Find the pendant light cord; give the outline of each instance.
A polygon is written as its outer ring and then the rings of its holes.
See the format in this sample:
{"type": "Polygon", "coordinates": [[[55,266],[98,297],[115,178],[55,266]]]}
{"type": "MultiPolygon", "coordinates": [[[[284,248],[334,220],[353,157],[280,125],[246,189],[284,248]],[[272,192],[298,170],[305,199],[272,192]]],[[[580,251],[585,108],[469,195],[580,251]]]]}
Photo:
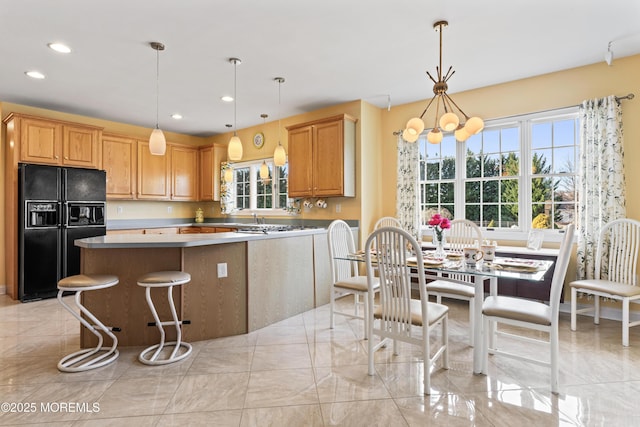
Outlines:
{"type": "Polygon", "coordinates": [[[237,60],[234,60],[234,136],[237,136],[237,60]]]}
{"type": "Polygon", "coordinates": [[[157,59],[156,64],[156,129],[159,129],[159,49],[156,49],[156,55],[157,59]]]}

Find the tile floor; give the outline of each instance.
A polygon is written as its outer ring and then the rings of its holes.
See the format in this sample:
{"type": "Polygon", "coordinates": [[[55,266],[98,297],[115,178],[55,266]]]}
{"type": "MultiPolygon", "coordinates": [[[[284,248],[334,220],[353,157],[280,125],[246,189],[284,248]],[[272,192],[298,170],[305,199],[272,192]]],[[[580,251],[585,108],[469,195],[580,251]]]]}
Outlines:
{"type": "Polygon", "coordinates": [[[127,425],[148,426],[195,425],[218,426],[429,426],[551,426],[555,425],[640,426],[640,327],[631,333],[631,347],[621,347],[620,323],[604,320],[596,327],[587,316],[579,318],[578,332],[570,332],[568,314],[562,314],[560,395],[549,393],[549,372],[544,368],[492,356],[488,376],[472,375],[472,350],[467,344],[467,304],[447,300],[450,307],[450,370],[437,369],[432,375],[432,395],[423,396],[420,351],[402,344],[400,355],[394,357],[389,347],[376,353],[376,376],[367,376],[366,341],[362,341],[362,323],[338,317],[335,330],[328,329],[328,305],[312,310],[250,334],[194,343],[193,356],[174,365],[152,367],[140,364],[136,358],[140,348],[123,348],[116,363],[90,372],[70,374],[56,371],[58,358],[79,348],[79,325],[54,299],[22,304],[0,294],[0,402],[10,403],[1,407],[0,425],[95,426],[127,425]]]}

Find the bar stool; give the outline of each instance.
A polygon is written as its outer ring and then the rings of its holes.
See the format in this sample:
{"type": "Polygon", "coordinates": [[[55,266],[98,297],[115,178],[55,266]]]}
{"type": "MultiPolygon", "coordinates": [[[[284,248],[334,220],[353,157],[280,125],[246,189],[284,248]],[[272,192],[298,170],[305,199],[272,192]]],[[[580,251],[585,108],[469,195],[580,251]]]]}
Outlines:
{"type": "Polygon", "coordinates": [[[84,275],[80,274],[67,277],[59,281],[57,286],[59,290],[57,297],[60,303],[93,334],[99,339],[95,348],[83,349],[63,357],[58,363],[57,368],[63,372],[79,372],[102,367],[112,362],[119,356],[119,352],[116,348],[118,342],[117,337],[111,332],[121,329],[106,326],[100,321],[85,307],[80,303],[82,292],[102,289],[114,286],[119,283],[118,277],[111,275],[84,275]],[[78,312],[64,301],[62,297],[65,291],[75,292],[75,305],[86,318],[82,318],[78,312]],[[113,342],[112,347],[103,347],[103,336],[101,332],[109,336],[113,342]],[[92,320],[93,325],[86,319],[92,320]]]}
{"type": "Polygon", "coordinates": [[[191,280],[190,274],[179,271],[161,271],[146,274],[138,278],[137,284],[145,288],[146,299],[160,333],[160,343],[147,348],[140,353],[138,358],[141,363],[152,365],[159,365],[171,363],[184,359],[192,352],[192,345],[181,341],[181,326],[183,322],[179,320],[176,311],[172,296],[172,290],[174,286],[186,284],[191,280]],[[168,300],[173,320],[161,322],[151,298],[151,288],[158,288],[161,287],[166,287],[168,300]],[[174,325],[176,330],[176,341],[165,342],[165,332],[163,326],[174,325]],[[164,348],[174,346],[174,348],[170,355],[164,358],[159,358],[164,348]],[[185,350],[179,355],[179,350],[181,347],[185,350]],[[147,355],[153,351],[152,356],[147,355]]]}

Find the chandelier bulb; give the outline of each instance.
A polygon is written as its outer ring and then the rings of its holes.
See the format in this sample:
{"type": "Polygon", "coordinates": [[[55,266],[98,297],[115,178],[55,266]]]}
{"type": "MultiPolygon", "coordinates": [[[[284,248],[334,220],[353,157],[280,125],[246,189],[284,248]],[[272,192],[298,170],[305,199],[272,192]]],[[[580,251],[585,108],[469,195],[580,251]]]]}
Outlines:
{"type": "Polygon", "coordinates": [[[434,144],[438,144],[442,141],[443,137],[443,135],[439,128],[435,127],[437,128],[432,129],[427,135],[427,139],[429,143],[434,144]]]}
{"type": "Polygon", "coordinates": [[[409,120],[406,125],[406,128],[409,133],[413,135],[418,135],[422,133],[425,127],[424,123],[422,119],[416,117],[409,120]]]}
{"type": "Polygon", "coordinates": [[[480,118],[476,116],[474,116],[467,120],[464,127],[466,131],[469,135],[473,135],[477,134],[483,130],[484,128],[484,121],[480,118]]]}
{"type": "Polygon", "coordinates": [[[406,141],[411,143],[416,142],[419,137],[419,134],[416,133],[416,134],[410,132],[409,129],[405,129],[402,134],[403,139],[406,141]]]}
{"type": "Polygon", "coordinates": [[[470,136],[466,129],[464,125],[459,125],[457,129],[455,130],[454,134],[457,141],[462,142],[466,141],[470,136]]]}
{"type": "Polygon", "coordinates": [[[447,112],[441,117],[439,121],[440,127],[445,131],[453,131],[458,127],[459,123],[459,119],[457,115],[451,112],[447,112]]]}

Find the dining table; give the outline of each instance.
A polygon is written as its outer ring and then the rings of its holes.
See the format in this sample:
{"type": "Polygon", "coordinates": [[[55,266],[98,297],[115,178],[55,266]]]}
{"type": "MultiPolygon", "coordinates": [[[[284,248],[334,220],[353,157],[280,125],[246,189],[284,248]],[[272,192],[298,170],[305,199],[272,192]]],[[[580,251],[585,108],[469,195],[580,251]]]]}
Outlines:
{"type": "MultiPolygon", "coordinates": [[[[485,282],[489,282],[489,295],[497,295],[499,279],[504,278],[542,282],[546,273],[555,261],[534,259],[507,257],[496,257],[490,262],[481,260],[472,264],[466,264],[461,253],[446,251],[446,258],[435,258],[433,251],[423,251],[422,256],[426,280],[435,279],[444,279],[474,287],[475,291],[474,306],[474,325],[475,323],[473,342],[473,374],[481,374],[483,358],[482,351],[482,342],[484,335],[482,316],[482,309],[485,293],[485,282]]],[[[361,251],[344,257],[335,258],[352,261],[365,262],[365,256],[361,251]]],[[[414,269],[417,265],[416,256],[408,256],[407,261],[407,267],[414,269]]]]}

